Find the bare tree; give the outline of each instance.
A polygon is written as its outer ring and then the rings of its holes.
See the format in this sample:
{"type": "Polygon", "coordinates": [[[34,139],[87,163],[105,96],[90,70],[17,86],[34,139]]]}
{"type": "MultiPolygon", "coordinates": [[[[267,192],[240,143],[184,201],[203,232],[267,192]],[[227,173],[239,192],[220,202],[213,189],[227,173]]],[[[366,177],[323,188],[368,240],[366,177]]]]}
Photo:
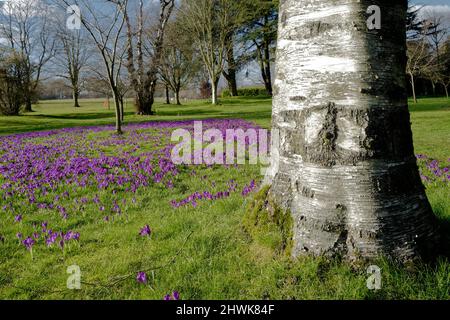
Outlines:
{"type": "Polygon", "coordinates": [[[45,2],[38,0],[22,0],[20,1],[5,1],[0,9],[0,37],[6,39],[9,49],[21,55],[25,62],[24,77],[25,111],[31,113],[33,100],[36,96],[36,89],[41,78],[44,67],[54,55],[55,41],[53,30],[51,15],[51,9],[45,2]]]}
{"type": "Polygon", "coordinates": [[[87,48],[87,43],[84,37],[82,30],[76,30],[60,29],[57,34],[59,41],[61,51],[59,55],[56,55],[56,61],[63,69],[65,73],[58,75],[67,80],[72,91],[74,107],[80,107],[79,101],[79,97],[81,90],[82,71],[86,67],[89,56],[89,51],[87,48]]]}
{"type": "Polygon", "coordinates": [[[240,13],[236,6],[234,1],[222,0],[183,0],[179,13],[183,22],[183,29],[193,37],[194,44],[198,49],[212,86],[212,104],[218,104],[218,86],[220,78],[224,71],[225,62],[227,57],[227,52],[230,48],[230,35],[235,31],[235,26],[233,22],[240,13]]]}
{"type": "Polygon", "coordinates": [[[441,49],[441,64],[440,62],[441,68],[439,82],[444,88],[447,98],[449,98],[450,76],[450,38],[449,36],[441,49]]]}
{"type": "MultiPolygon", "coordinates": [[[[126,18],[120,7],[111,1],[107,1],[99,8],[95,1],[83,0],[76,0],[70,3],[66,0],[53,0],[61,4],[65,8],[75,3],[83,13],[78,18],[85,29],[90,36],[100,55],[104,65],[105,77],[108,81],[114,101],[116,118],[116,130],[117,134],[122,134],[122,114],[120,98],[120,88],[121,62],[124,45],[124,30],[126,18]],[[108,3],[112,5],[107,6],[108,3]]],[[[123,0],[121,3],[126,6],[129,0],[123,0]]]]}
{"type": "MultiPolygon", "coordinates": [[[[198,70],[198,65],[194,50],[192,47],[191,37],[182,31],[179,27],[179,21],[176,21],[168,25],[161,62],[159,67],[159,71],[161,78],[167,89],[171,89],[174,93],[176,102],[180,106],[180,92],[183,87],[186,86],[198,70]]],[[[169,99],[167,103],[171,103],[169,99]]]]}
{"type": "Polygon", "coordinates": [[[165,30],[167,24],[175,6],[175,0],[159,0],[160,8],[159,20],[155,28],[149,32],[155,31],[151,36],[152,40],[149,46],[145,46],[144,37],[149,35],[144,23],[144,0],[139,0],[137,19],[137,31],[133,26],[130,17],[128,5],[128,1],[118,0],[109,0],[110,2],[115,3],[124,15],[127,29],[127,68],[131,82],[131,86],[134,90],[136,95],[135,101],[138,114],[143,115],[149,115],[153,114],[152,108],[154,101],[154,97],[158,76],[158,67],[160,63],[165,30]]]}
{"type": "Polygon", "coordinates": [[[412,91],[414,103],[417,103],[416,86],[415,87],[416,78],[421,75],[423,76],[436,74],[434,73],[437,68],[437,61],[436,56],[432,54],[432,49],[430,43],[428,42],[425,34],[424,34],[416,40],[412,40],[408,41],[407,46],[407,53],[408,59],[406,69],[407,75],[408,75],[412,91]]]}

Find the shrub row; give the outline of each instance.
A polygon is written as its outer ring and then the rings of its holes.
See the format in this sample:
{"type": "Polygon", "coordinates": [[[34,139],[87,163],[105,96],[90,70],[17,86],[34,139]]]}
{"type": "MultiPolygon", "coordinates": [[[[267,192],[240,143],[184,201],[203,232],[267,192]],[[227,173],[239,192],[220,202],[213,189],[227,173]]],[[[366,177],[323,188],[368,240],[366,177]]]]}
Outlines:
{"type": "MultiPolygon", "coordinates": [[[[251,97],[266,96],[268,95],[266,89],[263,87],[248,87],[244,88],[238,89],[238,96],[245,97],[251,97]]],[[[222,98],[231,97],[230,90],[226,89],[222,91],[222,98]]]]}

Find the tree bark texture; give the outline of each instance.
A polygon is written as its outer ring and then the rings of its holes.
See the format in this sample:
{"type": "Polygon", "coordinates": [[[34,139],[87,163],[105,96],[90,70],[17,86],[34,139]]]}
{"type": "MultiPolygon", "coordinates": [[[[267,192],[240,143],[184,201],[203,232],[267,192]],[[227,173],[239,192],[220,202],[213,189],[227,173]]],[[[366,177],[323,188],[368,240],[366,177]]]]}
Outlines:
{"type": "Polygon", "coordinates": [[[303,254],[341,256],[351,260],[358,258],[372,259],[382,255],[403,261],[431,255],[436,243],[436,230],[435,219],[421,181],[414,153],[407,99],[406,62],[406,36],[405,25],[407,1],[380,0],[375,2],[381,8],[382,30],[368,30],[366,21],[370,15],[365,12],[375,1],[334,0],[283,0],[280,5],[279,39],[277,46],[277,68],[274,86],[273,119],[272,127],[280,132],[280,147],[273,151],[273,156],[279,156],[279,163],[271,167],[264,181],[271,186],[270,195],[285,209],[292,213],[294,221],[294,257],[303,254]]]}

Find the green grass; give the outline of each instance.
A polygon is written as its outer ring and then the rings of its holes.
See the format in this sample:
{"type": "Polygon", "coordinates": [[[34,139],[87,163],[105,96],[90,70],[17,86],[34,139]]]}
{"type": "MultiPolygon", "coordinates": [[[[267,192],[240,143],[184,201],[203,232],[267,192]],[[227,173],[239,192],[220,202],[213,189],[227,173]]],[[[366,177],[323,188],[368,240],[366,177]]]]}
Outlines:
{"type": "MultiPolygon", "coordinates": [[[[8,117],[0,117],[0,135],[30,131],[45,130],[77,126],[88,126],[104,124],[114,124],[114,116],[113,104],[110,111],[103,107],[104,99],[81,100],[82,108],[73,108],[71,100],[43,101],[33,107],[34,112],[18,116],[8,117]]],[[[193,119],[220,118],[240,118],[255,122],[266,127],[270,126],[271,108],[271,100],[267,98],[256,98],[236,99],[231,98],[220,100],[224,104],[217,106],[213,106],[207,101],[191,101],[181,106],[156,103],[154,107],[155,116],[147,117],[137,116],[130,100],[125,107],[126,123],[139,122],[152,120],[163,121],[193,119]]]]}
{"type": "MultiPolygon", "coordinates": [[[[367,289],[366,282],[368,276],[364,269],[356,271],[341,262],[305,257],[293,261],[273,248],[270,241],[263,242],[253,241],[243,227],[243,218],[249,198],[243,198],[239,192],[226,199],[210,203],[203,203],[196,208],[189,207],[173,210],[168,203],[173,198],[212,186],[213,181],[220,190],[232,178],[242,187],[252,178],[260,178],[258,168],[253,165],[234,168],[194,168],[201,173],[194,177],[188,169],[181,173],[174,190],[153,186],[137,191],[136,204],[131,204],[131,196],[125,193],[117,195],[127,200],[126,216],[109,223],[104,223],[97,208],[88,205],[83,212],[72,214],[66,222],[47,212],[31,212],[25,215],[22,224],[13,224],[0,210],[0,233],[8,239],[3,245],[0,241],[0,298],[26,299],[160,299],[173,290],[179,290],[183,299],[450,299],[450,263],[443,258],[434,266],[422,266],[415,270],[406,270],[383,261],[378,263],[382,270],[382,289],[375,292],[367,289]],[[81,232],[80,246],[74,245],[66,249],[64,255],[59,248],[35,250],[33,261],[28,252],[12,239],[17,231],[32,233],[32,223],[46,220],[55,228],[74,229],[81,232]],[[74,264],[81,266],[83,284],[81,290],[73,291],[66,289],[67,267],[74,264]],[[147,270],[150,278],[148,286],[138,284],[135,279],[136,271],[147,270]],[[144,224],[149,224],[153,230],[152,239],[142,239],[136,235],[144,224]]],[[[70,101],[44,101],[34,107],[35,112],[17,117],[0,117],[0,134],[4,134],[87,125],[112,124],[114,117],[113,111],[103,110],[101,100],[83,101],[80,109],[71,108],[70,101]]],[[[206,101],[192,101],[183,106],[168,106],[158,103],[155,107],[157,115],[150,117],[135,116],[131,105],[127,109],[126,122],[215,118],[242,118],[265,127],[270,127],[271,99],[260,98],[222,99],[222,105],[213,107],[206,101]]],[[[450,99],[422,99],[418,105],[411,106],[416,153],[422,153],[442,161],[450,157],[450,99]]],[[[434,183],[428,185],[427,193],[436,213],[444,224],[450,225],[450,192],[448,184],[434,183]]],[[[96,192],[106,201],[113,198],[110,192],[88,189],[76,191],[91,198],[96,192]]],[[[108,152],[114,153],[114,148],[109,147],[108,152]]]]}

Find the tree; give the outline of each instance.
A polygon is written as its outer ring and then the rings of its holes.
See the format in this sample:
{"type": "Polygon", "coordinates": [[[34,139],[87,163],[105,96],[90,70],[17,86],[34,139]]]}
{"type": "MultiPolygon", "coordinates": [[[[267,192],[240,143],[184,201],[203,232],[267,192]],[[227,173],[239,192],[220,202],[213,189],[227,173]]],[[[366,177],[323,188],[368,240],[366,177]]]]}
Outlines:
{"type": "Polygon", "coordinates": [[[242,66],[246,55],[243,48],[235,48],[239,43],[236,38],[243,25],[246,21],[249,11],[254,8],[248,4],[251,3],[247,0],[227,0],[230,2],[230,6],[234,8],[231,12],[232,14],[229,20],[230,24],[228,28],[229,32],[226,38],[227,48],[226,46],[225,66],[223,71],[223,75],[227,82],[230,94],[233,97],[238,96],[237,73],[242,66]],[[239,12],[239,14],[235,14],[235,12],[239,12]]]}
{"type": "Polygon", "coordinates": [[[51,11],[48,5],[44,2],[40,0],[21,0],[19,1],[10,1],[4,2],[2,7],[0,7],[0,38],[4,38],[10,49],[20,55],[24,60],[24,76],[25,112],[32,112],[32,104],[36,94],[36,90],[44,67],[54,55],[55,41],[51,16],[51,11]]]}
{"type": "Polygon", "coordinates": [[[411,88],[412,90],[414,103],[417,103],[417,97],[415,87],[415,82],[417,77],[421,75],[424,76],[431,75],[435,74],[435,70],[437,70],[437,56],[433,55],[431,46],[426,37],[426,33],[423,33],[422,36],[414,40],[409,40],[407,43],[407,56],[408,58],[406,68],[407,75],[409,76],[411,88]]]}
{"type": "Polygon", "coordinates": [[[441,57],[441,64],[440,62],[441,67],[440,76],[438,81],[444,88],[447,98],[449,98],[449,94],[450,80],[450,37],[448,37],[447,40],[442,47],[441,52],[442,52],[441,57]]]}
{"type": "Polygon", "coordinates": [[[423,34],[424,22],[424,20],[419,18],[420,11],[423,9],[423,6],[418,6],[410,4],[410,1],[408,1],[409,4],[407,13],[406,18],[406,26],[407,36],[408,40],[413,40],[423,34]]]}
{"type": "Polygon", "coordinates": [[[26,58],[17,53],[11,53],[13,54],[2,53],[0,56],[0,114],[10,116],[18,115],[22,107],[26,102],[25,75],[28,70],[27,62],[26,58]]]}
{"type": "Polygon", "coordinates": [[[89,55],[87,48],[87,44],[83,34],[82,30],[74,30],[62,29],[58,31],[57,36],[60,44],[61,54],[57,56],[57,62],[62,67],[65,72],[59,76],[68,81],[72,92],[74,107],[80,107],[79,100],[81,89],[82,70],[86,67],[88,61],[89,55]]]}
{"type": "Polygon", "coordinates": [[[368,1],[362,1],[344,5],[339,2],[325,1],[282,1],[280,8],[281,21],[277,49],[277,71],[274,91],[273,116],[273,129],[280,134],[280,146],[274,149],[272,156],[280,155],[266,175],[266,183],[271,185],[269,195],[278,205],[291,212],[294,221],[293,256],[304,254],[339,256],[349,259],[372,259],[382,255],[401,261],[409,261],[432,254],[436,246],[435,216],[427,199],[420,177],[414,153],[407,99],[406,64],[406,1],[377,0],[382,14],[381,29],[368,30],[368,1]]]}
{"type": "Polygon", "coordinates": [[[278,21],[278,1],[272,0],[254,1],[246,0],[247,12],[246,21],[242,27],[240,33],[241,37],[240,41],[246,44],[246,53],[258,62],[261,74],[267,93],[272,96],[272,76],[271,65],[274,60],[273,53],[275,44],[277,39],[278,21]]]}
{"type": "MultiPolygon", "coordinates": [[[[75,0],[75,4],[80,8],[83,13],[78,18],[95,45],[103,63],[105,76],[109,84],[114,101],[116,118],[115,124],[117,134],[122,134],[122,120],[123,118],[120,97],[120,80],[123,52],[123,47],[126,47],[121,43],[126,18],[121,9],[114,3],[110,1],[105,2],[113,4],[108,7],[105,3],[101,8],[101,13],[97,3],[87,0],[75,0]]],[[[63,5],[64,9],[72,4],[65,0],[55,0],[59,3],[63,5]]],[[[123,0],[123,5],[127,5],[128,0],[123,0]]]]}
{"type": "Polygon", "coordinates": [[[197,47],[205,68],[208,74],[211,85],[212,93],[212,104],[218,104],[218,85],[224,69],[227,53],[230,48],[229,41],[229,36],[235,29],[234,21],[238,21],[241,12],[235,2],[227,0],[184,0],[181,5],[179,14],[183,22],[184,31],[190,34],[193,38],[194,46],[197,47]]]}
{"type": "Polygon", "coordinates": [[[158,22],[154,30],[150,30],[152,40],[150,46],[145,50],[144,45],[145,26],[144,23],[144,4],[143,0],[139,0],[139,6],[137,18],[137,30],[134,30],[130,17],[128,7],[128,1],[114,0],[110,0],[110,2],[116,3],[124,15],[127,28],[127,67],[131,81],[131,85],[136,94],[136,103],[138,114],[143,115],[149,115],[153,114],[152,108],[154,101],[154,97],[158,76],[158,67],[160,63],[166,26],[169,20],[175,5],[175,0],[160,0],[160,12],[158,22]],[[148,53],[148,61],[145,61],[145,51],[148,53]]]}
{"type": "Polygon", "coordinates": [[[173,21],[168,27],[162,54],[162,58],[159,68],[159,72],[162,80],[166,87],[166,102],[170,105],[170,100],[168,96],[169,87],[174,92],[176,103],[181,106],[180,97],[180,92],[182,88],[186,86],[193,76],[198,70],[198,65],[193,47],[192,46],[191,37],[187,34],[183,32],[179,25],[180,21],[173,21]]]}
{"type": "Polygon", "coordinates": [[[237,73],[238,68],[235,56],[235,51],[234,47],[235,43],[234,37],[235,38],[234,32],[230,32],[227,38],[227,48],[226,50],[227,54],[225,59],[226,63],[226,66],[223,71],[223,75],[227,81],[231,97],[235,97],[238,96],[237,73]]]}

